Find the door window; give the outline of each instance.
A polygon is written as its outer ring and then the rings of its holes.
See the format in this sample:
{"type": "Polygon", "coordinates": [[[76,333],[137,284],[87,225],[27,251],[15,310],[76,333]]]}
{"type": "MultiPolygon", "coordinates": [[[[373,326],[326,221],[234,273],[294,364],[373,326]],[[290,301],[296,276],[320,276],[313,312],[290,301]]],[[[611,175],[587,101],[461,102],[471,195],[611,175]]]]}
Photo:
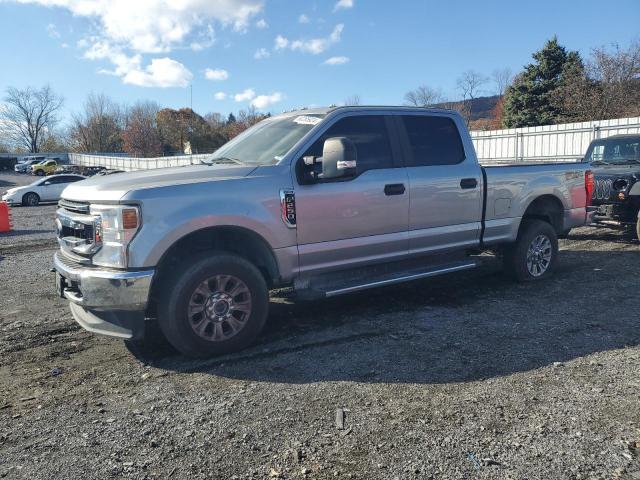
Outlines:
{"type": "Polygon", "coordinates": [[[394,164],[390,141],[384,116],[376,115],[363,115],[361,116],[350,116],[337,121],[308,149],[304,156],[321,157],[325,139],[333,137],[347,137],[354,143],[357,153],[357,169],[358,173],[373,169],[394,168],[394,164]]]}
{"type": "Polygon", "coordinates": [[[449,118],[440,116],[406,115],[402,119],[408,138],[410,150],[410,156],[407,160],[407,166],[418,166],[451,165],[461,163],[465,158],[464,150],[458,130],[454,122],[449,118]]]}

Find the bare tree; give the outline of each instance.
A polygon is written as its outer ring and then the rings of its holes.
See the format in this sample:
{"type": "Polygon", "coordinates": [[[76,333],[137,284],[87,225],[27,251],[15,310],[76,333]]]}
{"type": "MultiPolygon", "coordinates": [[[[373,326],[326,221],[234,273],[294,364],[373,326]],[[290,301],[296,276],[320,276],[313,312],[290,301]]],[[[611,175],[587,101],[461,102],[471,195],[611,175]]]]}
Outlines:
{"type": "Polygon", "coordinates": [[[220,129],[226,124],[226,120],[224,118],[220,113],[216,112],[210,112],[203,117],[209,125],[214,129],[220,129]]]}
{"type": "Polygon", "coordinates": [[[463,111],[462,113],[465,118],[468,125],[472,117],[473,111],[473,101],[480,95],[482,86],[487,83],[488,79],[483,75],[473,70],[466,70],[457,80],[457,87],[462,97],[463,107],[463,111]]]}
{"type": "Polygon", "coordinates": [[[157,115],[160,110],[159,104],[153,102],[138,102],[128,110],[126,117],[126,127],[123,132],[123,148],[125,152],[138,156],[146,157],[160,154],[162,150],[162,145],[157,125],[157,115]]]}
{"type": "Polygon", "coordinates": [[[251,126],[266,118],[266,116],[258,113],[256,107],[253,105],[249,105],[246,110],[239,110],[237,117],[237,122],[241,124],[246,128],[251,126]]]}
{"type": "Polygon", "coordinates": [[[24,148],[33,153],[38,152],[47,135],[47,131],[51,131],[57,122],[57,115],[63,104],[63,99],[54,92],[48,84],[40,89],[28,87],[24,89],[9,87],[4,99],[5,103],[0,110],[0,121],[2,121],[5,133],[17,148],[24,148]]]}
{"type": "Polygon", "coordinates": [[[491,78],[494,84],[496,95],[501,97],[505,95],[506,90],[511,84],[513,79],[513,75],[511,69],[507,67],[500,69],[495,69],[492,73],[491,78]]]}
{"type": "Polygon", "coordinates": [[[344,103],[345,106],[357,106],[362,104],[361,99],[359,95],[355,94],[345,98],[344,103]]]}
{"type": "Polygon", "coordinates": [[[85,102],[81,113],[73,115],[70,136],[75,149],[82,152],[117,152],[122,150],[122,140],[121,136],[124,125],[124,115],[120,106],[104,94],[90,94],[85,102]]]}
{"type": "Polygon", "coordinates": [[[611,118],[617,116],[638,115],[640,108],[640,40],[636,40],[626,50],[615,44],[611,51],[602,47],[594,49],[592,53],[592,59],[587,68],[589,77],[600,86],[600,100],[597,114],[598,118],[611,118]]]}
{"type": "Polygon", "coordinates": [[[444,102],[441,91],[439,89],[435,89],[425,85],[423,85],[406,93],[404,97],[405,103],[412,106],[423,107],[429,107],[444,102]]]}

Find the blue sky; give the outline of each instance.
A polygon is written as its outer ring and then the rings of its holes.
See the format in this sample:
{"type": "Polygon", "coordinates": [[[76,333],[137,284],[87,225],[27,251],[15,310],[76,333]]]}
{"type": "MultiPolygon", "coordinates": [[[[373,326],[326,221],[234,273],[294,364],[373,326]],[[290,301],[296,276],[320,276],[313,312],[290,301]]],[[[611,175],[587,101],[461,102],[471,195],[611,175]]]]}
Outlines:
{"type": "MultiPolygon", "coordinates": [[[[325,1],[279,0],[170,0],[161,1],[119,0],[0,0],[1,61],[0,92],[8,87],[49,84],[65,97],[65,116],[79,109],[89,92],[105,93],[120,102],[131,104],[138,100],[154,100],[164,106],[177,108],[189,104],[189,85],[193,85],[193,108],[200,113],[236,111],[253,103],[259,110],[275,112],[302,106],[337,104],[356,93],[365,104],[400,104],[405,92],[422,84],[441,89],[445,96],[456,99],[456,77],[469,68],[489,76],[496,69],[508,67],[516,74],[546,40],[556,33],[562,44],[587,56],[591,48],[616,42],[625,47],[640,33],[640,0],[582,1],[430,1],[329,0],[325,1]]],[[[484,87],[487,94],[494,93],[490,82],[484,87]]]]}

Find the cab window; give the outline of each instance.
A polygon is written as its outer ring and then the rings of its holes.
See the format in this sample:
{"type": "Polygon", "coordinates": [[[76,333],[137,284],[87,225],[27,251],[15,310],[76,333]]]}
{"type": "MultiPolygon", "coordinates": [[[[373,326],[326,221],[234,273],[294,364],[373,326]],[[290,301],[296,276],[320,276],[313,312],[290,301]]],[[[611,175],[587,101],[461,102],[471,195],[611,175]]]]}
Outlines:
{"type": "Polygon", "coordinates": [[[390,140],[385,117],[381,115],[363,115],[347,117],[339,120],[325,131],[303,155],[306,156],[321,157],[325,139],[336,137],[347,137],[354,143],[357,153],[357,172],[361,173],[368,170],[377,169],[394,168],[394,164],[390,140]]]}

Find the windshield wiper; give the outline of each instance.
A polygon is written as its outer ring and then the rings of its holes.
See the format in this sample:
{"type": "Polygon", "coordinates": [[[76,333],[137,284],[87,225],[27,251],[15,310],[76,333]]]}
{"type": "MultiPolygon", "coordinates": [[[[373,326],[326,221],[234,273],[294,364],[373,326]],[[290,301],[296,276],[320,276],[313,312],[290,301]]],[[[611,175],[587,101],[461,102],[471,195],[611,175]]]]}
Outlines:
{"type": "Polygon", "coordinates": [[[244,165],[242,164],[244,163],[239,160],[233,158],[227,157],[217,157],[207,161],[201,161],[202,164],[210,165],[219,164],[227,164],[232,163],[230,164],[244,165]]]}
{"type": "Polygon", "coordinates": [[[612,164],[603,160],[596,160],[591,162],[592,165],[600,164],[604,165],[608,165],[612,164]]]}

